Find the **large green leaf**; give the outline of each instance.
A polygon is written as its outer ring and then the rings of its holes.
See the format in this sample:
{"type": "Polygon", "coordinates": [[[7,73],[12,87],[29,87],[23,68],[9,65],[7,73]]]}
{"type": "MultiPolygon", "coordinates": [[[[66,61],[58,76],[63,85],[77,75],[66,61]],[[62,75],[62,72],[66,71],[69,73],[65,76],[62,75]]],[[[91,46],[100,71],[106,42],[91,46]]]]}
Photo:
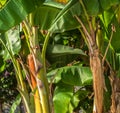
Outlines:
{"type": "MultiPolygon", "coordinates": [[[[15,55],[19,53],[21,46],[21,41],[19,35],[19,28],[17,27],[12,29],[11,29],[4,33],[5,34],[0,36],[0,37],[3,41],[6,46],[11,53],[11,54],[15,55]]],[[[10,56],[7,50],[5,49],[1,50],[4,51],[2,53],[3,57],[5,60],[10,59],[10,56]]]]}
{"type": "Polygon", "coordinates": [[[85,60],[87,57],[87,56],[81,49],[77,48],[73,48],[69,46],[59,45],[61,44],[57,44],[53,45],[48,45],[47,52],[46,57],[47,55],[47,58],[50,63],[54,63],[59,67],[64,66],[72,62],[74,61],[72,60],[77,60],[79,56],[80,58],[81,56],[81,58],[84,62],[85,60]]]}
{"type": "MultiPolygon", "coordinates": [[[[61,11],[57,16],[54,21],[53,24],[49,30],[53,32],[61,32],[74,29],[79,27],[80,26],[79,24],[74,17],[75,15],[80,16],[81,14],[85,14],[83,12],[83,10],[79,1],[80,0],[71,0],[65,7],[65,9],[64,7],[62,11],[61,9],[61,11]]],[[[87,1],[87,0],[83,3],[85,3],[86,9],[89,15],[97,15],[99,12],[99,4],[98,0],[87,1]]]]}
{"type": "Polygon", "coordinates": [[[81,13],[81,6],[78,0],[71,0],[65,7],[62,11],[61,9],[61,11],[57,16],[52,24],[52,25],[49,30],[49,31],[54,32],[63,32],[69,30],[75,29],[75,28],[79,27],[79,23],[77,21],[74,17],[76,15],[80,15],[81,13]]]}
{"type": "Polygon", "coordinates": [[[83,0],[84,3],[88,14],[91,15],[97,15],[99,12],[99,4],[98,0],[83,0]]]}
{"type": "Polygon", "coordinates": [[[48,55],[53,54],[51,55],[58,56],[59,56],[71,54],[77,54],[86,56],[86,55],[82,50],[77,48],[73,48],[71,47],[58,44],[54,45],[48,45],[47,52],[48,55]]]}
{"type": "Polygon", "coordinates": [[[66,84],[78,86],[87,85],[91,85],[92,83],[92,74],[90,68],[86,67],[74,66],[68,66],[64,67],[53,70],[47,74],[48,78],[50,78],[54,77],[54,83],[58,83],[61,79],[62,81],[62,82],[66,83],[66,84]]]}
{"type": "Polygon", "coordinates": [[[28,14],[34,10],[35,10],[36,7],[38,3],[42,3],[42,0],[37,1],[39,0],[9,0],[7,4],[0,10],[0,32],[3,32],[7,30],[21,22],[28,14]]]}
{"type": "Polygon", "coordinates": [[[72,96],[73,94],[73,87],[69,85],[67,85],[63,83],[60,84],[60,85],[56,87],[54,94],[53,100],[54,104],[54,112],[57,113],[68,113],[69,108],[69,104],[72,96]]]}
{"type": "Polygon", "coordinates": [[[62,81],[65,83],[78,86],[83,85],[88,85],[92,83],[92,74],[89,68],[87,67],[77,67],[75,66],[74,68],[74,66],[70,68],[69,67],[65,67],[67,68],[63,70],[62,75],[62,81]]]}
{"type": "Polygon", "coordinates": [[[59,13],[60,9],[49,6],[43,5],[39,7],[39,9],[38,7],[34,13],[34,17],[33,21],[35,25],[39,25],[41,30],[48,30],[50,27],[54,19],[58,13],[59,13]]]}

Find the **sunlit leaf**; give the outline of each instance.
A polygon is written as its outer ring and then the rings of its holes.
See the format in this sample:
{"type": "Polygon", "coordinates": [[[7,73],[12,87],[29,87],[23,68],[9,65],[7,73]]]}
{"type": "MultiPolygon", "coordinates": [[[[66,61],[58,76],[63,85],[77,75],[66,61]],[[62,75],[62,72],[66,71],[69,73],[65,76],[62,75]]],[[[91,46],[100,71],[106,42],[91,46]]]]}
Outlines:
{"type": "Polygon", "coordinates": [[[60,84],[60,85],[56,87],[54,94],[53,100],[54,106],[54,112],[57,113],[67,113],[69,109],[69,105],[71,98],[73,94],[73,87],[68,85],[62,84],[60,84]]]}
{"type": "Polygon", "coordinates": [[[15,113],[16,108],[17,108],[21,101],[21,99],[20,95],[18,95],[15,100],[11,107],[10,112],[8,113],[15,113]]]}
{"type": "Polygon", "coordinates": [[[92,83],[92,74],[90,68],[86,67],[74,66],[67,66],[65,67],[64,67],[53,70],[47,74],[48,76],[48,78],[50,78],[54,77],[54,82],[57,83],[61,80],[65,83],[71,85],[79,86],[86,85],[91,85],[92,83]]]}
{"type": "Polygon", "coordinates": [[[83,85],[88,85],[92,83],[92,74],[89,68],[85,67],[80,67],[82,68],[78,67],[80,68],[77,67],[77,68],[73,66],[74,67],[68,68],[70,67],[67,68],[66,66],[66,70],[63,70],[62,77],[62,81],[65,83],[73,85],[78,85],[76,86],[83,85]]]}
{"type": "Polygon", "coordinates": [[[5,68],[6,64],[3,59],[1,55],[0,58],[0,73],[5,70],[6,66],[5,68]]]}
{"type": "MultiPolygon", "coordinates": [[[[21,46],[21,41],[19,35],[19,27],[15,27],[17,28],[14,28],[10,30],[8,30],[3,36],[2,34],[0,38],[2,39],[9,50],[9,52],[10,50],[13,55],[17,55],[19,53],[21,46]]],[[[10,56],[7,50],[5,48],[2,53],[3,57],[5,60],[10,59],[10,56]]]]}
{"type": "Polygon", "coordinates": [[[9,1],[0,11],[0,32],[3,32],[18,24],[24,19],[25,19],[25,18],[28,14],[34,10],[35,10],[35,9],[38,4],[39,3],[43,2],[41,1],[43,0],[39,0],[39,1],[38,3],[38,0],[9,0],[9,1]]]}
{"type": "Polygon", "coordinates": [[[71,0],[45,0],[44,4],[50,6],[58,8],[62,8],[61,9],[65,7],[65,6],[68,2],[69,1],[71,0]]]}
{"type": "Polygon", "coordinates": [[[1,0],[0,3],[0,9],[3,8],[3,7],[6,3],[8,0],[1,0]]]}
{"type": "Polygon", "coordinates": [[[114,13],[113,9],[108,9],[110,10],[105,11],[100,15],[100,19],[101,19],[103,23],[105,28],[108,28],[108,26],[111,22],[115,14],[114,13]]]}

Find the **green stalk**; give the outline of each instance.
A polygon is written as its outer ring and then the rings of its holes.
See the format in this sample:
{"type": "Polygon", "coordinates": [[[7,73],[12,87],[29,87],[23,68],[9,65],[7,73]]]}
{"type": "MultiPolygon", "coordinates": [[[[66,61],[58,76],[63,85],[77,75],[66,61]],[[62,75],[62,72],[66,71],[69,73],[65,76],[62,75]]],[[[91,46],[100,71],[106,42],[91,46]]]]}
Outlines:
{"type": "Polygon", "coordinates": [[[23,77],[21,70],[21,67],[18,60],[16,60],[17,66],[16,64],[18,71],[17,69],[18,75],[16,76],[18,76],[20,83],[20,87],[18,89],[20,93],[21,94],[24,101],[24,103],[26,107],[27,113],[31,113],[31,110],[29,106],[30,106],[30,104],[28,92],[26,86],[24,82],[23,77]]]}
{"type": "Polygon", "coordinates": [[[19,88],[21,88],[24,92],[25,88],[25,87],[23,79],[23,75],[22,75],[19,62],[16,60],[17,72],[18,72],[17,75],[20,82],[20,84],[19,88]]]}
{"type": "Polygon", "coordinates": [[[89,25],[89,17],[87,13],[86,9],[82,0],[79,0],[80,4],[81,4],[85,15],[88,23],[89,25]]]}
{"type": "Polygon", "coordinates": [[[50,32],[48,32],[45,38],[44,45],[43,43],[42,56],[43,62],[44,74],[45,74],[44,77],[45,82],[45,86],[47,90],[47,94],[49,94],[49,90],[48,83],[46,75],[46,58],[45,60],[46,56],[46,51],[49,40],[50,36],[50,32]]]}
{"type": "Polygon", "coordinates": [[[45,38],[45,40],[43,46],[42,52],[42,56],[44,68],[45,70],[46,65],[45,61],[46,51],[48,43],[50,36],[50,32],[48,32],[45,38]]]}
{"type": "Polygon", "coordinates": [[[27,90],[25,85],[24,82],[22,74],[20,67],[20,64],[19,63],[15,58],[11,51],[11,50],[8,49],[8,48],[0,38],[0,40],[1,42],[5,48],[8,52],[10,56],[16,72],[16,77],[19,88],[18,89],[22,88],[21,89],[23,90],[20,91],[19,89],[20,92],[22,96],[25,103],[26,108],[27,112],[28,113],[32,113],[30,111],[29,104],[29,100],[27,90]],[[23,95],[23,93],[21,93],[22,92],[26,93],[23,95]]]}
{"type": "Polygon", "coordinates": [[[46,58],[45,60],[46,56],[46,51],[49,40],[50,36],[50,32],[48,32],[45,38],[45,40],[43,46],[42,52],[43,66],[43,70],[40,71],[43,71],[44,75],[44,83],[47,91],[45,92],[48,94],[46,94],[48,98],[49,110],[52,108],[50,108],[49,97],[49,88],[47,79],[46,74],[46,58]]]}
{"type": "MultiPolygon", "coordinates": [[[[46,75],[46,71],[45,60],[45,56],[46,50],[48,43],[50,33],[49,32],[46,38],[43,46],[42,53],[41,57],[42,57],[39,61],[41,61],[38,63],[37,61],[38,57],[41,58],[37,55],[41,55],[37,53],[39,53],[40,52],[36,52],[35,56],[37,57],[35,58],[34,59],[34,60],[36,64],[37,68],[38,66],[37,70],[39,67],[39,63],[41,63],[43,66],[38,72],[36,76],[38,77],[36,77],[38,90],[39,91],[40,97],[42,108],[43,113],[50,113],[50,109],[49,105],[50,107],[49,100],[49,90],[48,83],[46,75]],[[41,87],[39,83],[41,81],[43,87],[41,87]]],[[[34,36],[37,36],[36,32],[37,33],[36,31],[35,33],[35,28],[34,27],[33,32],[34,36]]],[[[37,44],[38,42],[36,38],[38,37],[34,37],[36,42],[33,43],[37,44]]]]}
{"type": "MultiPolygon", "coordinates": [[[[40,96],[40,97],[42,108],[43,113],[50,113],[50,107],[49,98],[49,94],[47,90],[45,85],[46,85],[44,81],[45,81],[46,78],[45,77],[44,72],[44,68],[42,68],[42,70],[41,68],[37,74],[36,81],[37,81],[37,85],[40,96]]],[[[48,84],[47,83],[47,85],[48,85],[48,84]]],[[[47,88],[48,88],[48,87],[47,86],[47,88]]]]}
{"type": "MultiPolygon", "coordinates": [[[[30,45],[31,49],[30,51],[33,56],[35,68],[36,73],[35,71],[34,75],[35,73],[34,77],[35,75],[37,83],[37,87],[39,92],[40,99],[42,107],[42,113],[50,113],[49,104],[49,98],[48,93],[49,95],[49,89],[47,80],[46,75],[45,60],[45,54],[48,40],[47,43],[45,40],[45,43],[43,47],[43,53],[45,53],[41,55],[40,48],[39,49],[38,33],[38,26],[30,26],[33,25],[33,21],[30,20],[33,20],[34,16],[34,15],[32,12],[29,16],[29,23],[28,21],[24,21],[27,31],[29,38],[30,45]],[[42,83],[44,87],[41,88],[40,84],[39,83],[40,80],[41,82],[42,83]]],[[[48,37],[47,40],[49,39],[48,37]]]]}

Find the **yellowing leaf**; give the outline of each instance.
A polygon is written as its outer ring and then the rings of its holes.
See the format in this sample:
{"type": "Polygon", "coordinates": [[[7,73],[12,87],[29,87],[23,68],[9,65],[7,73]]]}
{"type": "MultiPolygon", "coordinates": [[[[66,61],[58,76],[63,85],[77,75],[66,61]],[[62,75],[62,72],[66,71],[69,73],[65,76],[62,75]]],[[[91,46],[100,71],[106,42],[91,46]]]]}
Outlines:
{"type": "Polygon", "coordinates": [[[63,4],[67,4],[69,0],[55,0],[55,1],[63,4]]]}
{"type": "Polygon", "coordinates": [[[0,9],[4,6],[7,1],[8,0],[0,0],[0,9]]]}

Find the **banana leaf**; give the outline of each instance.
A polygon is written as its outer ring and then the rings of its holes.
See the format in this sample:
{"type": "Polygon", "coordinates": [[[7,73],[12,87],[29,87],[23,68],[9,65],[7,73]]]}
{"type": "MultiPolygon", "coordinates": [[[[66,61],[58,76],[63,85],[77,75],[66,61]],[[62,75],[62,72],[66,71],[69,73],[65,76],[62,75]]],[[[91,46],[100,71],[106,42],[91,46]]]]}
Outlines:
{"type": "Polygon", "coordinates": [[[74,29],[79,27],[79,23],[77,21],[74,17],[76,15],[78,15],[78,17],[81,13],[81,6],[78,0],[73,0],[71,1],[65,6],[63,10],[61,10],[61,11],[54,20],[51,27],[50,27],[49,31],[54,32],[62,32],[74,29]]]}
{"type": "Polygon", "coordinates": [[[57,0],[59,1],[55,0],[57,1],[53,0],[45,0],[44,5],[47,5],[53,7],[60,8],[61,9],[65,7],[65,6],[68,2],[69,1],[71,0],[62,0],[66,3],[62,3],[62,1],[57,0]]]}
{"type": "Polygon", "coordinates": [[[71,54],[77,54],[86,56],[86,55],[81,49],[77,48],[73,48],[71,47],[58,44],[54,44],[56,45],[48,45],[47,52],[48,55],[52,55],[51,54],[55,56],[55,55],[58,56],[66,55],[71,54]]]}
{"type": "MultiPolygon", "coordinates": [[[[0,37],[0,38],[4,43],[5,45],[13,55],[18,55],[19,51],[20,53],[21,45],[21,41],[19,35],[19,27],[18,26],[15,28],[11,29],[6,32],[1,34],[0,37]]],[[[7,50],[1,45],[2,47],[1,55],[2,55],[4,60],[10,59],[10,56],[7,50]]]]}
{"type": "Polygon", "coordinates": [[[52,7],[48,5],[43,5],[39,7],[34,11],[33,24],[33,25],[37,26],[36,25],[38,26],[39,24],[39,28],[42,30],[48,30],[52,24],[52,23],[54,19],[60,11],[59,7],[55,6],[57,7],[52,7]]]}
{"type": "Polygon", "coordinates": [[[72,66],[64,66],[66,67],[62,67],[51,71],[47,74],[47,76],[50,82],[51,77],[52,78],[54,78],[54,83],[57,83],[62,80],[63,83],[71,85],[78,86],[91,85],[92,83],[92,74],[90,68],[88,67],[72,66]]]}
{"type": "MultiPolygon", "coordinates": [[[[60,84],[55,88],[55,90],[53,100],[54,108],[54,112],[57,113],[68,113],[69,109],[69,104],[73,94],[73,86],[64,84],[64,83],[60,84]]],[[[69,112],[69,113],[73,113],[71,112],[73,111],[69,112]]]]}
{"type": "Polygon", "coordinates": [[[0,9],[5,5],[8,0],[1,0],[0,3],[0,9]]]}
{"type": "Polygon", "coordinates": [[[43,3],[43,0],[38,0],[40,1],[36,0],[9,0],[0,11],[0,32],[4,32],[11,28],[12,27],[18,24],[23,20],[24,20],[27,15],[36,9],[37,6],[43,3]]]}

